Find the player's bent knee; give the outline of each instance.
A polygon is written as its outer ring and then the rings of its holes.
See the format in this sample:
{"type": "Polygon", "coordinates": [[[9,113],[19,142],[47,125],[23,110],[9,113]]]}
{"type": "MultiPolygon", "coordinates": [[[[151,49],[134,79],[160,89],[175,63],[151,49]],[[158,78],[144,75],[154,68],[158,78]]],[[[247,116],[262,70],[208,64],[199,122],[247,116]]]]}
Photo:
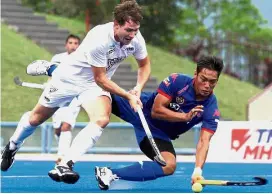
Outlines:
{"type": "Polygon", "coordinates": [[[176,163],[174,162],[167,162],[167,165],[163,168],[165,169],[163,169],[165,174],[168,175],[172,175],[175,171],[176,167],[176,163]]]}
{"type": "Polygon", "coordinates": [[[60,130],[64,132],[65,131],[71,131],[72,126],[70,124],[63,122],[61,126],[60,130]]]}
{"type": "Polygon", "coordinates": [[[96,120],[95,123],[101,127],[101,128],[105,128],[109,123],[110,122],[110,118],[106,116],[105,117],[101,117],[96,120]]]}
{"type": "Polygon", "coordinates": [[[30,118],[29,122],[31,126],[38,126],[43,123],[41,120],[38,120],[34,118],[30,118]]]}

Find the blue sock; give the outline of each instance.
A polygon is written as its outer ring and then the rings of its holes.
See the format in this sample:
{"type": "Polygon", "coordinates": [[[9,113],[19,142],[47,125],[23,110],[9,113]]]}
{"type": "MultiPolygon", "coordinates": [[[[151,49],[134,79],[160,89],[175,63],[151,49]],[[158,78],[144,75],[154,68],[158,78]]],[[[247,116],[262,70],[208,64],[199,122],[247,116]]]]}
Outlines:
{"type": "Polygon", "coordinates": [[[48,72],[48,76],[50,76],[51,77],[53,72],[57,67],[58,66],[54,64],[51,66],[50,67],[47,71],[48,72]]]}
{"type": "Polygon", "coordinates": [[[114,175],[115,173],[120,179],[132,181],[142,181],[153,180],[159,177],[166,176],[163,171],[162,167],[158,164],[156,162],[148,161],[144,161],[142,162],[138,162],[126,167],[117,169],[111,169],[114,175]]]}

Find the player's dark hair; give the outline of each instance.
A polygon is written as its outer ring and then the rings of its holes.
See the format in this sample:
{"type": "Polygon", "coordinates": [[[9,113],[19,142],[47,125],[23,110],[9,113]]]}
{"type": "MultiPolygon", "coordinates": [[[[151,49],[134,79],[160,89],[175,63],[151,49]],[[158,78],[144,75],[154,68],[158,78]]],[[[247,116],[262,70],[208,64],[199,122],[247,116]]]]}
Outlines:
{"type": "Polygon", "coordinates": [[[204,56],[200,58],[197,63],[197,75],[200,71],[201,73],[201,70],[205,68],[207,69],[216,71],[218,73],[218,77],[220,76],[222,69],[223,71],[224,66],[223,62],[220,58],[213,56],[204,56]]]}
{"type": "Polygon", "coordinates": [[[67,36],[65,43],[67,43],[68,42],[70,38],[75,39],[77,39],[79,42],[79,44],[81,40],[80,39],[77,35],[71,34],[67,36]]]}
{"type": "Polygon", "coordinates": [[[135,0],[121,0],[121,3],[117,5],[116,6],[113,13],[114,19],[115,20],[121,25],[124,25],[126,21],[132,20],[134,22],[138,24],[140,24],[141,20],[143,19],[142,12],[141,8],[135,0]]]}

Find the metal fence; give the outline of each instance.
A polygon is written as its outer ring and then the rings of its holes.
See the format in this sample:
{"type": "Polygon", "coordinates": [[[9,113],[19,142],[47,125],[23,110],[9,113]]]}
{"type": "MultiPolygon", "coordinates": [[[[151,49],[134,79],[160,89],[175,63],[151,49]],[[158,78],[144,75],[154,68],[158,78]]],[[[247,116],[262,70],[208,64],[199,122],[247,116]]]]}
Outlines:
{"type": "MultiPolygon", "coordinates": [[[[140,154],[142,153],[133,139],[135,138],[133,127],[131,124],[125,123],[110,123],[106,128],[108,132],[105,132],[97,143],[99,145],[90,149],[87,153],[112,154],[140,154]]],[[[31,153],[55,153],[57,150],[57,143],[53,141],[54,139],[54,131],[52,123],[43,123],[40,127],[39,125],[40,131],[36,136],[31,138],[36,140],[41,145],[26,145],[26,142],[18,152],[31,153]]],[[[182,145],[174,143],[175,149],[177,154],[191,155],[195,154],[195,149],[199,136],[199,132],[200,126],[198,125],[191,129],[190,135],[185,136],[181,142],[190,142],[190,145],[186,143],[182,145]]],[[[11,131],[3,136],[3,132],[7,132],[2,129],[7,129],[9,130],[13,128],[15,129],[18,123],[19,122],[0,122],[1,126],[1,148],[7,142],[14,130],[11,131]]],[[[88,123],[86,122],[78,122],[75,126],[74,132],[78,129],[77,131],[85,127],[88,123]]],[[[29,137],[26,141],[28,141],[29,137]]]]}

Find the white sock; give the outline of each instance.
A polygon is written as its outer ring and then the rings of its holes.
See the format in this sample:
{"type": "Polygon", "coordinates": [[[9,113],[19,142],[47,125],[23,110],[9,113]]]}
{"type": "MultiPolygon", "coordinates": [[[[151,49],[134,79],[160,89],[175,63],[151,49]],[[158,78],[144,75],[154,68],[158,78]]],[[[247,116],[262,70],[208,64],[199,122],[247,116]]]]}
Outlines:
{"type": "Polygon", "coordinates": [[[64,158],[63,162],[65,165],[68,161],[72,160],[74,163],[79,160],[82,155],[86,153],[89,149],[93,147],[99,138],[102,134],[103,130],[103,128],[102,128],[96,124],[92,123],[89,123],[86,127],[81,130],[74,139],[70,148],[64,158]]]}
{"type": "Polygon", "coordinates": [[[37,126],[31,126],[29,122],[30,115],[31,111],[24,113],[21,118],[14,133],[10,139],[10,149],[15,149],[16,147],[20,147],[23,143],[25,139],[31,135],[35,130],[37,126]]]}
{"type": "Polygon", "coordinates": [[[70,147],[72,138],[72,132],[70,131],[62,131],[60,134],[59,138],[58,147],[58,157],[61,158],[66,155],[67,152],[70,147]]]}

